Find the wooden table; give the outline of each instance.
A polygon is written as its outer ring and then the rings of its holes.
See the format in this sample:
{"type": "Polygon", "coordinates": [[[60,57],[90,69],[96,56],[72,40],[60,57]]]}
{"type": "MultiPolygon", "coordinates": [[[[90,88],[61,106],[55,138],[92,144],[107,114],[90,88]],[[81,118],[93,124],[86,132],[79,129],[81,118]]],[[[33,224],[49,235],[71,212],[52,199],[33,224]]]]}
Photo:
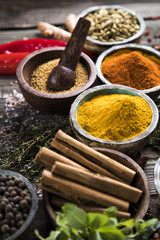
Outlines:
{"type": "MultiPolygon", "coordinates": [[[[77,14],[88,7],[99,5],[114,4],[119,4],[134,10],[141,14],[145,19],[147,29],[150,30],[150,37],[152,37],[152,41],[150,43],[147,39],[147,35],[143,37],[141,43],[143,44],[152,46],[154,44],[160,45],[160,38],[154,38],[154,35],[160,31],[160,20],[153,20],[151,17],[159,16],[160,10],[160,5],[159,0],[155,0],[151,1],[147,0],[138,0],[132,1],[128,0],[124,1],[116,0],[108,0],[107,2],[104,0],[96,1],[85,0],[77,1],[71,0],[67,1],[63,0],[59,1],[44,0],[46,1],[38,0],[39,1],[33,0],[0,0],[0,44],[9,41],[25,38],[38,38],[43,36],[36,27],[39,21],[44,21],[58,25],[62,25],[66,17],[69,13],[73,13],[77,14]]],[[[144,169],[150,182],[151,200],[151,210],[154,217],[159,217],[159,207],[160,201],[157,196],[153,182],[153,172],[155,163],[160,155],[160,153],[153,151],[153,149],[144,147],[140,155],[150,157],[144,169]]],[[[16,82],[16,76],[0,76],[0,123],[4,122],[5,116],[7,120],[5,105],[5,93],[11,93],[15,89],[20,92],[19,88],[16,82]]],[[[26,240],[32,240],[36,238],[33,232],[35,228],[38,228],[40,232],[43,236],[47,236],[50,229],[50,224],[46,216],[42,201],[40,198],[39,203],[39,209],[34,222],[26,240]]],[[[20,111],[14,121],[19,121],[23,116],[24,111],[20,111]]],[[[15,113],[11,109],[10,114],[15,113]]],[[[23,108],[19,110],[23,110],[23,108]]]]}

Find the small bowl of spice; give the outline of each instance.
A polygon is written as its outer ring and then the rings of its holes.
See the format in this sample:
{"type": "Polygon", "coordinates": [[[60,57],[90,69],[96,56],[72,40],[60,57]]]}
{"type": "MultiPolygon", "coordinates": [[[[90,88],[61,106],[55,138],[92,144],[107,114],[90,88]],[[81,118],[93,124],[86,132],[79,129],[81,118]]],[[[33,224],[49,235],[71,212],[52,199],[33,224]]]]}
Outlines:
{"type": "Polygon", "coordinates": [[[25,237],[38,209],[38,199],[35,191],[31,183],[24,177],[18,173],[12,171],[6,170],[0,170],[0,236],[2,240],[8,239],[10,240],[25,239],[25,237]]]}
{"type": "Polygon", "coordinates": [[[151,47],[143,45],[137,44],[126,44],[119,46],[115,46],[101,53],[97,59],[96,66],[99,79],[104,83],[108,85],[115,84],[128,86],[136,89],[148,95],[154,100],[160,93],[160,53],[156,50],[151,47]]]}
{"type": "Polygon", "coordinates": [[[100,85],[92,88],[79,95],[72,104],[70,112],[70,122],[77,138],[86,144],[93,147],[105,147],[110,149],[114,149],[127,154],[131,154],[139,150],[148,142],[158,123],[159,115],[157,107],[151,98],[145,94],[135,89],[129,87],[118,85],[100,85]]]}
{"type": "Polygon", "coordinates": [[[95,84],[97,75],[96,74],[96,69],[95,65],[91,59],[85,53],[81,53],[80,59],[75,70],[76,76],[74,85],[70,89],[61,91],[56,91],[52,90],[47,87],[47,82],[49,75],[53,69],[57,66],[60,59],[65,48],[63,47],[53,47],[49,48],[46,48],[39,50],[33,52],[23,59],[20,63],[17,68],[17,77],[19,86],[24,97],[27,102],[33,107],[43,112],[52,113],[61,113],[68,112],[70,108],[71,104],[78,95],[82,92],[95,84]]]}
{"type": "Polygon", "coordinates": [[[91,25],[87,39],[87,47],[88,49],[98,53],[102,52],[112,46],[129,43],[134,42],[139,43],[143,34],[145,30],[145,23],[142,17],[136,12],[132,10],[122,6],[116,5],[103,5],[101,6],[94,6],[86,9],[79,14],[76,18],[84,17],[91,21],[91,25]]]}

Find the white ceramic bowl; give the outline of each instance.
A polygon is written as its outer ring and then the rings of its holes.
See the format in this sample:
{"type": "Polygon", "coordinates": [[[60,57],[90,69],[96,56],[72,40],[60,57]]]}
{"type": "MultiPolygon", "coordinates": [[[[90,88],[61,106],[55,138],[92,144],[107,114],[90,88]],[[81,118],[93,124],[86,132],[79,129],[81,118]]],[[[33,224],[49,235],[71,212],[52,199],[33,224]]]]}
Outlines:
{"type": "MultiPolygon", "coordinates": [[[[110,86],[110,85],[114,85],[106,79],[103,75],[101,69],[101,65],[105,58],[114,54],[114,53],[118,53],[116,52],[121,51],[121,55],[123,50],[136,51],[140,51],[150,56],[154,56],[158,59],[160,60],[160,52],[156,50],[149,46],[138,44],[125,44],[123,45],[115,46],[101,53],[97,59],[96,64],[97,74],[99,79],[104,83],[110,86]]],[[[148,95],[153,99],[160,95],[160,85],[157,86],[149,89],[140,90],[140,92],[144,93],[148,95]]]]}
{"type": "Polygon", "coordinates": [[[78,139],[82,142],[92,147],[99,147],[113,149],[127,154],[131,154],[139,150],[145,145],[147,144],[152,134],[156,128],[158,123],[159,118],[159,114],[158,109],[153,100],[144,93],[141,92],[133,88],[127,87],[120,85],[100,85],[102,86],[97,86],[89,89],[84,92],[77,97],[71,106],[70,113],[70,123],[75,134],[78,139]],[[99,138],[93,136],[86,132],[79,124],[77,120],[77,115],[78,109],[84,101],[88,101],[94,97],[99,95],[102,94],[117,94],[115,93],[122,94],[128,94],[130,95],[139,96],[143,98],[147,101],[151,108],[153,113],[152,120],[148,128],[143,132],[139,134],[139,135],[132,138],[120,141],[116,141],[106,140],[99,138]]]}
{"type": "Polygon", "coordinates": [[[137,17],[137,20],[140,26],[140,28],[138,32],[134,35],[121,41],[107,42],[109,41],[104,42],[97,40],[94,39],[88,36],[87,37],[87,46],[88,50],[99,53],[104,51],[112,46],[129,43],[134,42],[135,42],[139,43],[144,32],[146,27],[145,23],[141,15],[134,11],[125,7],[118,5],[103,5],[99,6],[96,6],[90,7],[81,12],[77,17],[76,22],[81,17],[85,17],[90,13],[92,13],[98,10],[103,8],[106,9],[121,9],[131,14],[132,15],[137,17]]]}
{"type": "Polygon", "coordinates": [[[159,157],[155,165],[154,170],[154,185],[158,195],[160,198],[160,159],[159,157]]]}

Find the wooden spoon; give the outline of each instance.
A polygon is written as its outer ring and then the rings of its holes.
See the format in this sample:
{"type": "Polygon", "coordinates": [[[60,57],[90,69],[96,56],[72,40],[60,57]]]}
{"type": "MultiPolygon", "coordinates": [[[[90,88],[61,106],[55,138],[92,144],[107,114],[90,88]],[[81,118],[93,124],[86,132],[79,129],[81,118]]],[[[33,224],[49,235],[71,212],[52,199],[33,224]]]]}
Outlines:
{"type": "Polygon", "coordinates": [[[52,70],[48,78],[47,85],[47,87],[53,90],[57,90],[58,91],[70,89],[74,84],[76,75],[75,72],[76,67],[80,57],[81,52],[83,48],[88,32],[90,25],[90,21],[84,18],[80,18],[76,25],[74,30],[63,53],[58,65],[52,70]]]}

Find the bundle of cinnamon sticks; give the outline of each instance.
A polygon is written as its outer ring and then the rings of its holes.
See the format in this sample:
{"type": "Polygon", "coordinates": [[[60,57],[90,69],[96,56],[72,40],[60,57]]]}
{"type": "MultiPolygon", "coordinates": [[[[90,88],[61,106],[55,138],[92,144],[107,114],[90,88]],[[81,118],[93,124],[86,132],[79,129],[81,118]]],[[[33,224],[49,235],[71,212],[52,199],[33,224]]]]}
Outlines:
{"type": "Polygon", "coordinates": [[[56,134],[51,144],[55,148],[60,151],[63,155],[56,152],[45,147],[42,147],[35,157],[35,161],[42,164],[51,170],[43,170],[40,184],[41,188],[54,194],[52,202],[53,205],[58,206],[63,205],[64,202],[73,202],[84,208],[85,210],[89,210],[102,212],[106,208],[110,206],[117,206],[119,213],[120,217],[130,218],[129,207],[130,203],[137,203],[142,195],[142,191],[139,189],[130,185],[136,173],[136,172],[113,159],[112,159],[101,153],[91,148],[63,132],[60,129],[56,134]]]}

